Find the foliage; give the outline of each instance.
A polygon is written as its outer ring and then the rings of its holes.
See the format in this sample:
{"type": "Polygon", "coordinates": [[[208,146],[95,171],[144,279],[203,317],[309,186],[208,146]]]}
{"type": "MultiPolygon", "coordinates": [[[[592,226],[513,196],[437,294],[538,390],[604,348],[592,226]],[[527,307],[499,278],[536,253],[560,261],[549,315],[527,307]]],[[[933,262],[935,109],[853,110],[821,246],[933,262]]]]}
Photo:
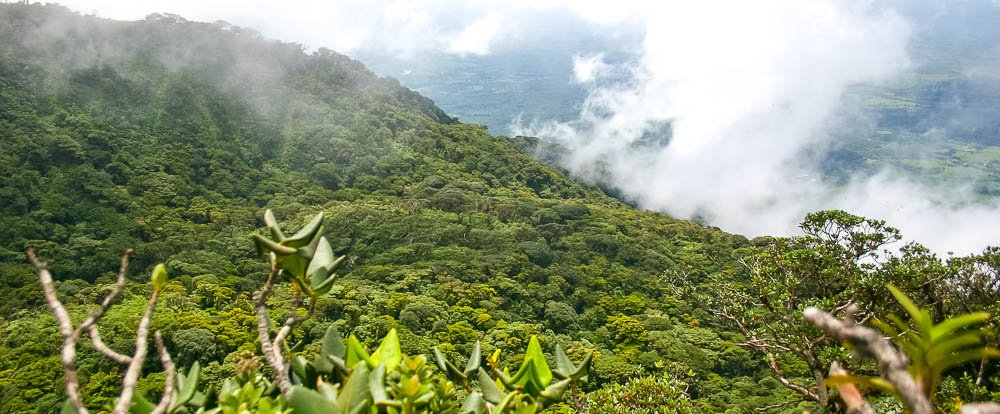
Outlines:
{"type": "MultiPolygon", "coordinates": [[[[906,323],[898,317],[891,314],[887,315],[888,321],[874,319],[872,323],[885,333],[909,358],[909,373],[926,398],[933,402],[944,372],[950,368],[987,359],[1000,357],[1000,350],[981,346],[986,332],[970,326],[988,320],[990,316],[986,311],[959,315],[934,324],[929,311],[918,307],[914,302],[896,287],[888,285],[890,292],[906,311],[911,319],[912,325],[906,323]]],[[[898,396],[899,392],[894,385],[881,378],[867,378],[844,373],[828,377],[826,383],[832,385],[847,383],[856,383],[898,396]]]]}
{"type": "MultiPolygon", "coordinates": [[[[941,317],[995,308],[996,249],[972,256],[940,259],[915,247],[903,253],[843,262],[853,248],[818,233],[801,238],[754,240],[652,212],[636,210],[535,160],[522,144],[532,139],[493,137],[480,127],[456,123],[429,100],[365,69],[359,62],[323,48],[307,53],[301,45],[269,41],[247,28],[185,21],[177,16],[155,15],[138,22],[117,22],[79,15],[58,6],[2,4],[0,12],[0,130],[5,147],[0,162],[0,412],[51,412],[60,405],[59,332],[23,253],[29,247],[51,260],[57,291],[75,321],[114,286],[113,264],[126,247],[136,248],[132,274],[149,274],[158,262],[170,273],[150,328],[161,331],[183,372],[198,360],[206,396],[215,391],[222,412],[259,409],[285,410],[265,367],[252,377],[233,379],[246,352],[258,350],[257,319],[251,295],[269,275],[247,237],[260,233],[283,253],[282,276],[267,301],[270,319],[308,315],[315,293],[315,314],[288,332],[288,361],[316,354],[330,325],[355,338],[362,349],[371,350],[394,328],[403,354],[464,359],[480,341],[483,356],[502,349],[515,378],[532,335],[552,362],[558,346],[576,362],[594,351],[590,379],[574,396],[661,371],[658,362],[683,375],[693,403],[705,411],[750,410],[795,398],[772,375],[764,353],[745,347],[752,336],[717,316],[719,291],[747,298],[737,315],[783,322],[784,309],[757,306],[791,292],[805,304],[842,300],[886,297],[882,283],[890,281],[941,317]],[[346,256],[336,278],[300,266],[310,246],[293,247],[273,234],[271,224],[256,219],[263,208],[299,227],[323,212],[311,242],[325,237],[332,257],[346,256]],[[739,262],[762,264],[759,276],[739,262]],[[309,300],[290,306],[298,295],[309,300]]],[[[134,331],[153,285],[130,282],[103,319],[102,336],[107,346],[126,354],[134,348],[134,331]]],[[[80,345],[77,361],[86,401],[109,401],[117,395],[118,368],[88,345],[80,345]]],[[[947,371],[944,376],[974,384],[955,388],[965,399],[984,398],[1000,389],[996,363],[947,371]]],[[[809,368],[796,353],[779,350],[773,353],[787,380],[808,384],[809,368]]],[[[854,229],[876,224],[831,211],[815,217],[854,229]]],[[[161,363],[153,356],[143,362],[149,385],[163,378],[161,363]]],[[[449,376],[432,359],[413,373],[449,376]]],[[[449,377],[458,400],[468,392],[463,379],[449,377]]],[[[819,361],[844,353],[834,345],[822,346],[819,361]]],[[[465,373],[466,364],[454,364],[475,386],[480,372],[465,373]]],[[[858,238],[862,249],[878,239],[858,238]]]]}
{"type": "Polygon", "coordinates": [[[595,392],[587,396],[588,403],[587,412],[600,413],[691,413],[696,411],[686,391],[686,385],[667,376],[654,377],[649,376],[631,379],[624,384],[616,384],[609,387],[595,392]]]}

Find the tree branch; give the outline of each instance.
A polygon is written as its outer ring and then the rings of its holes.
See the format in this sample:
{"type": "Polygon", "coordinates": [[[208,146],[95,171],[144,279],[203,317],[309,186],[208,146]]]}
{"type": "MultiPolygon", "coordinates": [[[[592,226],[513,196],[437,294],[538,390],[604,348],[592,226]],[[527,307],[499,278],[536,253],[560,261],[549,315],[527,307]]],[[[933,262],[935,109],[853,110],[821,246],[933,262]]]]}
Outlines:
{"type": "Polygon", "coordinates": [[[59,300],[55,289],[53,280],[46,263],[39,261],[32,249],[28,249],[27,258],[37,270],[39,278],[47,303],[57,320],[63,341],[61,360],[64,370],[65,384],[67,396],[78,414],[87,414],[88,410],[84,406],[79,391],[79,384],[76,369],[76,345],[79,338],[79,331],[73,329],[72,322],[67,312],[59,300]]]}
{"type": "Polygon", "coordinates": [[[160,294],[160,289],[154,288],[145,311],[139,324],[136,335],[135,352],[124,377],[122,391],[113,412],[115,414],[128,414],[131,403],[148,349],[148,333],[152,315],[160,294]]]}
{"type": "Polygon", "coordinates": [[[102,341],[97,324],[93,324],[89,326],[88,331],[91,341],[96,350],[97,350],[110,359],[123,365],[129,365],[132,361],[132,357],[118,353],[110,348],[102,341]]]}
{"type": "MultiPolygon", "coordinates": [[[[791,390],[795,391],[807,399],[814,401],[820,401],[820,398],[817,394],[802,386],[794,383],[784,377],[779,368],[776,359],[773,354],[768,354],[767,357],[769,366],[774,376],[782,385],[791,390]]],[[[820,386],[824,386],[821,383],[820,386]]]]}
{"type": "Polygon", "coordinates": [[[164,344],[161,333],[158,329],[154,334],[154,339],[160,359],[165,371],[165,386],[163,394],[156,408],[150,414],[162,414],[166,412],[171,402],[174,393],[176,369],[171,357],[164,344]]]}
{"type": "Polygon", "coordinates": [[[280,348],[276,348],[277,343],[272,343],[270,332],[270,318],[267,312],[266,302],[272,291],[274,280],[278,272],[278,267],[277,262],[272,256],[272,268],[267,280],[261,289],[252,295],[258,321],[258,332],[261,343],[261,349],[268,364],[271,368],[274,374],[275,383],[285,396],[290,394],[292,387],[280,348]]]}

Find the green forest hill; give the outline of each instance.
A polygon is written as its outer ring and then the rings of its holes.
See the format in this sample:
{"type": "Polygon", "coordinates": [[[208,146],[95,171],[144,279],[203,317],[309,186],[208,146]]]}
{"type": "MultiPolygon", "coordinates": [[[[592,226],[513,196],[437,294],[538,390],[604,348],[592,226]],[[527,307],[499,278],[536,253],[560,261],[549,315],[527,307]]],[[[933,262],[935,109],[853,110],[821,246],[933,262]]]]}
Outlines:
{"type": "MultiPolygon", "coordinates": [[[[266,232],[261,216],[267,208],[293,230],[322,211],[324,234],[335,254],[348,256],[333,287],[316,302],[315,315],[292,331],[289,354],[313,355],[330,327],[355,336],[369,350],[397,332],[402,353],[431,355],[433,346],[455,361],[468,356],[480,341],[485,356],[499,349],[514,368],[535,335],[548,357],[564,350],[575,362],[592,352],[593,366],[586,384],[546,412],[614,412],[629,406],[628,412],[746,412],[767,406],[773,412],[836,411],[838,398],[821,383],[832,361],[846,359],[857,373],[876,373],[874,364],[853,359],[842,345],[801,320],[807,305],[830,309],[855,302],[866,315],[904,314],[885,288],[892,282],[938,320],[976,310],[990,311],[984,341],[997,345],[999,249],[991,248],[978,255],[941,259],[914,243],[893,254],[882,249],[902,236],[884,223],[832,211],[805,217],[803,237],[748,239],[695,223],[633,208],[536,160],[523,150],[528,139],[491,136],[483,127],[458,123],[422,96],[336,52],[265,39],[252,30],[226,24],[189,22],[174,15],[153,15],[140,22],[122,22],[82,16],[59,6],[4,4],[0,6],[0,344],[0,413],[56,412],[65,402],[59,331],[25,251],[32,248],[51,267],[59,297],[78,321],[111,290],[123,251],[133,247],[128,288],[100,322],[105,344],[126,354],[134,348],[136,326],[152,290],[161,296],[151,327],[161,332],[181,372],[198,363],[203,389],[216,389],[245,372],[249,354],[261,352],[251,294],[268,276],[267,260],[256,253],[250,236],[266,232]],[[164,286],[145,283],[156,264],[163,262],[171,280],[164,286]]],[[[944,412],[968,401],[1000,399],[1000,367],[994,360],[965,360],[947,370],[932,397],[944,412]]],[[[125,370],[82,340],[77,358],[82,396],[92,411],[113,405],[125,370]]],[[[148,355],[137,390],[151,399],[163,391],[165,376],[155,352],[148,355]]],[[[287,284],[278,284],[272,300],[277,303],[298,294],[287,284]]],[[[873,405],[899,407],[888,394],[874,394],[873,405]]]]}

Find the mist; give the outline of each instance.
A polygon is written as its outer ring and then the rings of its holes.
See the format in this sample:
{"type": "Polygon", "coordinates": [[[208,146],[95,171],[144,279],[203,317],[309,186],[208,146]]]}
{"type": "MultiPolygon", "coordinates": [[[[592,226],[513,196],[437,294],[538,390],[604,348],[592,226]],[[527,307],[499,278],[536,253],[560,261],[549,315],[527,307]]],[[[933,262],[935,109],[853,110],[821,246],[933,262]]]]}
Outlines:
{"type": "MultiPolygon", "coordinates": [[[[615,188],[644,208],[662,211],[681,218],[696,218],[729,231],[751,236],[795,233],[797,223],[810,211],[839,208],[859,215],[882,219],[902,230],[906,239],[920,242],[939,252],[971,253],[997,241],[998,203],[977,201],[970,186],[939,188],[920,183],[903,172],[888,168],[838,184],[825,178],[818,167],[824,153],[838,146],[836,130],[852,129],[863,135],[871,126],[855,122],[865,117],[859,102],[844,98],[850,85],[887,81],[911,69],[907,46],[919,28],[894,10],[857,2],[772,2],[745,4],[668,4],[642,10],[641,16],[647,30],[639,61],[616,66],[602,63],[599,56],[581,56],[576,60],[577,80],[592,87],[579,119],[569,123],[533,122],[515,127],[515,133],[553,139],[571,150],[563,163],[576,175],[615,188]],[[601,72],[628,70],[630,82],[602,85],[601,72]]],[[[953,111],[935,123],[951,124],[961,112],[953,111]]],[[[925,125],[929,132],[938,125],[925,125]]]]}
{"type": "MultiPolygon", "coordinates": [[[[451,1],[303,2],[292,7],[264,2],[207,2],[169,1],[116,3],[100,0],[66,1],[73,10],[119,19],[139,19],[152,12],[176,13],[190,20],[221,20],[258,30],[266,37],[301,43],[306,50],[327,47],[347,54],[388,53],[413,61],[437,54],[489,57],[542,41],[530,36],[548,21],[575,21],[563,35],[582,37],[630,33],[628,44],[582,48],[565,62],[565,81],[584,89],[579,111],[569,118],[549,119],[527,112],[510,123],[510,133],[535,136],[566,148],[561,165],[576,177],[612,188],[641,207],[707,223],[746,236],[797,234],[797,225],[808,212],[832,208],[883,220],[902,230],[905,240],[915,240],[938,252],[973,253],[1000,240],[1000,205],[996,197],[984,199],[974,193],[975,181],[941,186],[927,183],[907,172],[887,165],[837,181],[823,174],[822,161],[849,140],[877,134],[877,118],[850,91],[858,85],[883,85],[920,71],[910,48],[918,40],[977,27],[949,21],[958,6],[948,2],[793,1],[727,2],[534,2],[524,1],[467,3],[451,1]]],[[[928,134],[945,134],[995,116],[995,108],[955,100],[914,123],[928,134]]],[[[979,48],[997,50],[998,31],[985,28],[976,50],[960,52],[970,85],[996,84],[1000,53],[988,53],[989,58],[977,58],[979,48]]],[[[999,7],[991,2],[973,2],[982,7],[999,7]]]]}

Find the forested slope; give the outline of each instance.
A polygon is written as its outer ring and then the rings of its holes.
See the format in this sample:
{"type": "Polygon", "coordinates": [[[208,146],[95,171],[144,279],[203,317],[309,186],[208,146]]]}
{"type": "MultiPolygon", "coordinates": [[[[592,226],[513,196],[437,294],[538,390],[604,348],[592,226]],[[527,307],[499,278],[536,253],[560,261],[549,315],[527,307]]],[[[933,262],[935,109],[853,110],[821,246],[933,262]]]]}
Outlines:
{"type": "MultiPolygon", "coordinates": [[[[352,258],[331,293],[319,301],[317,316],[293,333],[295,341],[316,342],[331,324],[371,345],[396,327],[406,353],[427,353],[434,344],[450,355],[466,354],[478,338],[487,353],[495,348],[520,352],[531,334],[541,335],[547,353],[559,342],[572,353],[597,350],[590,390],[641,375],[669,373],[691,384],[688,392],[706,412],[757,407],[796,398],[746,342],[745,334],[710,311],[711,288],[754,280],[740,260],[776,243],[760,239],[755,247],[743,237],[626,206],[595,187],[575,182],[517,149],[514,141],[453,120],[427,99],[331,50],[305,52],[303,46],[264,39],[254,31],[227,25],[188,22],[176,16],[154,15],[141,22],[117,22],[79,15],[57,6],[0,5],[0,264],[0,412],[51,412],[63,402],[58,334],[24,250],[32,248],[51,265],[61,297],[78,317],[110,288],[119,258],[128,246],[135,249],[130,277],[143,282],[154,264],[163,261],[172,277],[153,320],[183,368],[199,360],[209,386],[233,375],[239,352],[259,349],[249,293],[263,282],[269,268],[255,253],[249,236],[262,228],[261,212],[268,207],[285,222],[298,223],[322,210],[333,251],[352,258]]],[[[89,404],[98,409],[116,395],[121,369],[84,345],[79,358],[82,390],[89,404]]],[[[132,286],[102,322],[105,342],[115,349],[127,350],[150,288],[142,283],[132,286]]],[[[140,388],[155,395],[164,376],[151,356],[140,388]]],[[[812,378],[811,370],[791,356],[781,358],[785,376],[812,378]]],[[[862,256],[843,259],[858,270],[862,256]]],[[[289,297],[287,285],[276,296],[289,297]]]]}

